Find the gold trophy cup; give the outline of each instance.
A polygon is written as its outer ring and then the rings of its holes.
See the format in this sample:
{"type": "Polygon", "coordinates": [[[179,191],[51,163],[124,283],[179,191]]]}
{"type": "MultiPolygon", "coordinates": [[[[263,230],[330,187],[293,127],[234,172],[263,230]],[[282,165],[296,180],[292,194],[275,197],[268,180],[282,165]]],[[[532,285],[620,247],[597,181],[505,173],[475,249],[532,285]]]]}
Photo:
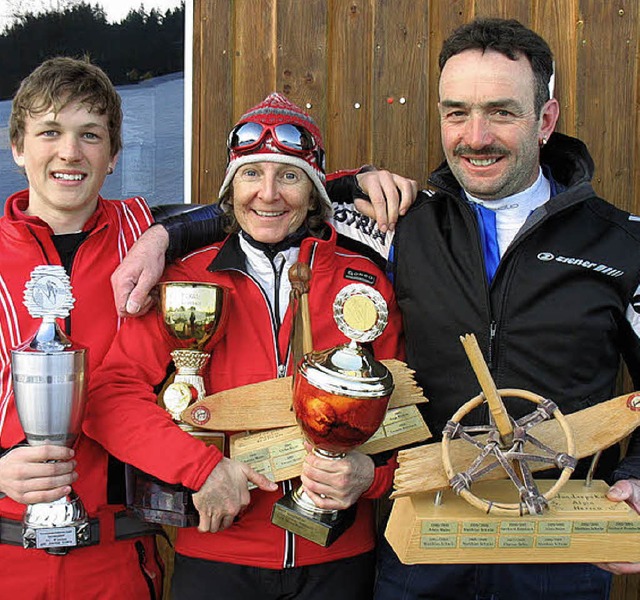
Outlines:
{"type": "MultiPolygon", "coordinates": [[[[202,372],[211,356],[207,351],[217,343],[224,331],[226,289],[215,284],[195,282],[166,282],[159,284],[159,304],[158,317],[162,322],[164,331],[176,348],[171,354],[176,370],[173,379],[160,394],[159,401],[182,429],[208,444],[214,444],[224,451],[224,433],[202,430],[182,422],[179,415],[193,402],[206,396],[202,372]]],[[[191,492],[182,486],[162,482],[138,470],[130,469],[128,480],[128,507],[135,515],[149,522],[182,527],[197,525],[197,514],[191,498],[191,492]]]]}
{"type": "MultiPolygon", "coordinates": [[[[361,284],[353,284],[344,288],[335,299],[333,307],[335,320],[339,328],[351,341],[346,344],[323,351],[307,353],[298,366],[294,382],[293,403],[297,421],[317,455],[332,459],[342,459],[345,454],[366,442],[379,428],[385,416],[389,399],[393,390],[393,380],[389,370],[358,342],[370,342],[381,334],[387,322],[387,307],[383,297],[372,287],[361,284]]],[[[318,508],[301,486],[282,498],[273,506],[272,523],[325,547],[333,543],[354,521],[356,505],[342,511],[318,508]]]]}

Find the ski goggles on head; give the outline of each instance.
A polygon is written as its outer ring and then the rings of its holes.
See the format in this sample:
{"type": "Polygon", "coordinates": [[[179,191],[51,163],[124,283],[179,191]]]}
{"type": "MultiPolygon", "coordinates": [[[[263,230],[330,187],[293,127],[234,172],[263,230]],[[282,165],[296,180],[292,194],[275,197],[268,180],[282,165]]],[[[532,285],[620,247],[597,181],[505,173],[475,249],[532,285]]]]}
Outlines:
{"type": "Polygon", "coordinates": [[[246,122],[236,126],[229,134],[227,142],[228,150],[240,154],[249,152],[263,144],[268,133],[271,137],[274,145],[284,153],[303,156],[311,152],[315,154],[319,169],[325,170],[324,152],[312,134],[302,126],[292,124],[266,125],[254,122],[246,122]]]}

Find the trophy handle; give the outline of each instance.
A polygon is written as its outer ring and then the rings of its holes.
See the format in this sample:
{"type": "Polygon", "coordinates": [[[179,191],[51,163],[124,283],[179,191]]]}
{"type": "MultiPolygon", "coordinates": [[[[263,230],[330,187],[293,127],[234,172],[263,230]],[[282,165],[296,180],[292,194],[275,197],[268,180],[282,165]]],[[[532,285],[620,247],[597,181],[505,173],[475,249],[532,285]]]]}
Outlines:
{"type": "Polygon", "coordinates": [[[309,303],[308,297],[311,274],[311,268],[305,263],[297,262],[289,269],[288,276],[291,283],[291,291],[290,293],[292,305],[296,307],[293,320],[293,326],[291,334],[292,342],[292,350],[294,365],[298,365],[303,356],[313,351],[313,344],[309,303]]]}

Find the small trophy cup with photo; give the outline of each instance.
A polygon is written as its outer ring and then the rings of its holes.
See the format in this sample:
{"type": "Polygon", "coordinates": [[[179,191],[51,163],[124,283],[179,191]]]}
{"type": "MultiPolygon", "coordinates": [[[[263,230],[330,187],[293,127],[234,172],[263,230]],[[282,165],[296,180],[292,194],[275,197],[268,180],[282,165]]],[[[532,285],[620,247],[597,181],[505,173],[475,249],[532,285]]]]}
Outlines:
{"type": "MultiPolygon", "coordinates": [[[[35,268],[25,289],[24,303],[32,317],[43,319],[36,334],[11,353],[12,376],[16,409],[28,443],[32,446],[49,444],[72,447],[80,433],[86,398],[87,349],[74,345],[59,328],[55,320],[67,317],[74,304],[69,278],[63,267],[44,265],[35,268]]],[[[64,555],[71,548],[89,543],[91,526],[82,501],[72,490],[68,495],[55,501],[28,505],[23,520],[23,547],[45,549],[49,554],[64,555]]]]}
{"type": "MultiPolygon", "coordinates": [[[[162,322],[164,331],[176,348],[171,354],[176,370],[173,380],[164,388],[159,397],[159,401],[183,430],[209,444],[214,444],[224,451],[224,433],[202,430],[181,421],[180,414],[194,401],[203,399],[206,395],[202,371],[210,358],[210,353],[205,349],[213,347],[223,334],[224,326],[226,289],[214,284],[194,282],[168,282],[159,284],[159,308],[158,317],[162,322]]],[[[168,484],[130,467],[127,476],[128,507],[137,516],[145,521],[182,527],[197,525],[198,516],[191,498],[191,492],[180,485],[168,484]]]]}
{"type": "MultiPolygon", "coordinates": [[[[388,368],[376,360],[368,349],[360,344],[375,340],[387,325],[388,313],[385,299],[372,287],[361,284],[353,284],[344,288],[337,296],[333,305],[334,318],[339,328],[351,341],[330,349],[306,354],[298,366],[293,388],[293,406],[298,424],[317,455],[332,459],[339,459],[366,442],[379,428],[385,416],[389,400],[393,390],[393,380],[388,368]]],[[[325,547],[333,543],[354,521],[356,505],[342,511],[318,508],[301,487],[284,496],[273,506],[272,523],[325,547]]]]}

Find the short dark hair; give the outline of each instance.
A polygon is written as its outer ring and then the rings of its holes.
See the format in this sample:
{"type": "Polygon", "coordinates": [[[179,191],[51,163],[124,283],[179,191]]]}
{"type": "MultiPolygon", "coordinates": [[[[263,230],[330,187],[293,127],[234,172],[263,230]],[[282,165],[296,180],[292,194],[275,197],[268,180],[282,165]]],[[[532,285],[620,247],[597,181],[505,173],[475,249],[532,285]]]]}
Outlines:
{"type": "Polygon", "coordinates": [[[21,152],[23,147],[26,120],[27,116],[39,115],[51,110],[57,114],[71,102],[79,102],[87,106],[89,110],[107,116],[111,156],[115,156],[122,147],[121,131],[122,123],[121,99],[109,78],[98,66],[91,64],[88,58],[78,59],[62,56],[58,56],[45,61],[23,80],[13,100],[9,124],[11,142],[21,152]]]}
{"type": "Polygon", "coordinates": [[[453,56],[468,50],[478,49],[484,51],[489,49],[500,53],[512,60],[516,60],[523,54],[531,64],[534,77],[534,107],[537,115],[540,116],[542,108],[550,98],[549,89],[549,84],[553,71],[553,54],[547,42],[539,35],[516,20],[512,19],[508,20],[496,18],[479,18],[456,29],[444,42],[439,58],[439,67],[441,72],[448,60],[453,56]]]}

